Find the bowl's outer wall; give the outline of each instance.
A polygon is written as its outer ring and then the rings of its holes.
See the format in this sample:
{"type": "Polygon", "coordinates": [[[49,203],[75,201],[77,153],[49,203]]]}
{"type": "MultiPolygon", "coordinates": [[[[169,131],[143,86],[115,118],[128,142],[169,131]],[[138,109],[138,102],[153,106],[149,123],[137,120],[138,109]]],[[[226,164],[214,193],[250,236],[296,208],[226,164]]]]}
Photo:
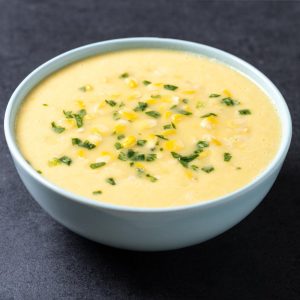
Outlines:
{"type": "Polygon", "coordinates": [[[184,41],[153,38],[134,38],[110,41],[88,45],[63,54],[39,67],[22,82],[13,94],[7,109],[5,120],[5,132],[8,144],[20,177],[31,194],[40,205],[56,220],[78,234],[104,244],[126,249],[151,251],[176,249],[195,244],[211,238],[225,231],[240,221],[252,211],[262,200],[273,184],[277,176],[288,149],[291,136],[291,123],[289,113],[283,100],[276,102],[281,96],[277,89],[265,76],[243,61],[223,51],[203,45],[184,41]],[[99,206],[72,199],[63,192],[58,192],[48,184],[41,183],[42,177],[29,167],[15,145],[15,120],[18,109],[27,93],[42,79],[53,72],[73,62],[92,55],[133,48],[163,48],[188,51],[215,58],[235,68],[254,81],[268,94],[282,116],[282,132],[289,134],[283,137],[285,141],[278,152],[271,170],[250,186],[228,196],[220,201],[214,201],[208,205],[199,205],[173,210],[160,210],[153,212],[149,210],[138,210],[119,209],[99,204],[99,206]]]}
{"type": "Polygon", "coordinates": [[[171,213],[167,211],[155,213],[124,211],[115,211],[104,208],[97,208],[76,202],[57,193],[40,184],[32,177],[15,161],[15,164],[19,174],[26,187],[33,197],[40,205],[47,212],[57,221],[73,231],[92,240],[108,245],[124,249],[144,251],[156,251],[176,249],[196,244],[217,236],[230,228],[239,222],[249,214],[263,199],[273,184],[278,174],[280,167],[275,170],[271,176],[265,178],[256,188],[240,197],[236,197],[230,201],[214,206],[200,206],[192,209],[180,210],[171,213]]]}

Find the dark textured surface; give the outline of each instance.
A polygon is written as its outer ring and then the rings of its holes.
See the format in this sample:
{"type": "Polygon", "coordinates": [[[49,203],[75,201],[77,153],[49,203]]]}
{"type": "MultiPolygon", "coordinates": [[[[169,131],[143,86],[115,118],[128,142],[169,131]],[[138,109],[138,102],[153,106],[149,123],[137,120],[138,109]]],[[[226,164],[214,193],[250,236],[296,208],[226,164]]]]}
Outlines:
{"type": "Polygon", "coordinates": [[[112,1],[52,1],[0,0],[0,98],[1,102],[0,147],[0,299],[96,299],[289,299],[300,299],[299,289],[300,281],[300,249],[299,245],[300,229],[300,182],[299,178],[300,164],[299,145],[300,131],[300,2],[248,2],[154,1],[112,1]],[[96,244],[74,234],[53,221],[31,198],[20,181],[14,168],[3,137],[3,113],[9,97],[20,81],[37,66],[56,55],[69,49],[91,42],[127,36],[154,36],[180,38],[208,44],[226,50],[252,63],[273,80],[285,97],[291,110],[294,124],[294,135],[292,145],[282,171],[276,183],[262,204],[240,224],[221,236],[203,244],[183,250],[161,253],[137,253],[118,250],[96,244]]]}

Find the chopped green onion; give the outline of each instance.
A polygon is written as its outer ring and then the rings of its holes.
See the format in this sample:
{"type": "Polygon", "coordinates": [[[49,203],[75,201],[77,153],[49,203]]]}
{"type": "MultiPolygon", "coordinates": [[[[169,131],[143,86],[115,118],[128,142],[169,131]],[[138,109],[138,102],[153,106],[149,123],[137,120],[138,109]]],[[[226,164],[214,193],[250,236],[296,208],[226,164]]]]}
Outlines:
{"type": "Polygon", "coordinates": [[[220,94],[213,94],[215,93],[211,94],[210,93],[209,98],[213,98],[220,97],[220,94]]]}
{"type": "Polygon", "coordinates": [[[217,116],[217,114],[213,113],[208,113],[206,114],[201,116],[201,118],[206,118],[212,116],[217,116]]]}
{"type": "Polygon", "coordinates": [[[224,161],[229,162],[231,160],[232,156],[230,153],[226,152],[225,154],[224,152],[224,161]]]}
{"type": "Polygon", "coordinates": [[[164,88],[167,90],[175,91],[178,87],[174,85],[167,84],[163,86],[165,87],[164,88]]]}
{"type": "Polygon", "coordinates": [[[128,78],[129,76],[130,75],[126,72],[122,74],[118,77],[123,78],[128,78]]]}
{"type": "Polygon", "coordinates": [[[96,195],[102,194],[102,191],[101,190],[97,190],[92,192],[95,196],[96,195]]]}
{"type": "Polygon", "coordinates": [[[133,109],[135,112],[141,111],[145,111],[148,106],[148,104],[144,102],[138,102],[138,106],[133,109]]]}
{"type": "Polygon", "coordinates": [[[113,100],[105,100],[106,103],[112,107],[116,106],[118,104],[113,100]]]}
{"type": "Polygon", "coordinates": [[[107,164],[104,162],[100,162],[98,163],[94,163],[90,164],[90,168],[92,169],[96,169],[104,166],[105,165],[107,164]]]}
{"type": "Polygon", "coordinates": [[[214,167],[212,166],[204,166],[206,167],[202,167],[201,170],[207,173],[209,173],[213,171],[214,171],[214,167]]]}
{"type": "Polygon", "coordinates": [[[239,104],[239,102],[235,100],[231,99],[233,98],[228,97],[227,98],[223,98],[221,101],[221,103],[225,104],[227,106],[234,106],[239,104]]]}
{"type": "Polygon", "coordinates": [[[156,118],[157,118],[161,117],[161,114],[159,112],[155,111],[147,111],[146,114],[151,117],[156,118]]]}
{"type": "Polygon", "coordinates": [[[57,125],[56,124],[55,122],[52,122],[51,125],[54,132],[59,133],[63,133],[61,132],[65,131],[65,128],[57,125]]]}
{"type": "Polygon", "coordinates": [[[116,183],[114,179],[115,178],[109,177],[111,178],[107,178],[106,181],[108,183],[112,185],[116,185],[116,183]]]}
{"type": "Polygon", "coordinates": [[[137,144],[136,142],[137,146],[144,146],[147,142],[147,140],[137,140],[137,144]]]}
{"type": "Polygon", "coordinates": [[[151,82],[147,80],[144,80],[143,83],[146,87],[148,85],[151,84],[151,82]]]}
{"type": "Polygon", "coordinates": [[[72,138],[72,144],[75,145],[80,146],[78,147],[88,148],[86,149],[90,150],[96,147],[96,145],[91,143],[87,140],[83,141],[81,139],[77,138],[72,138]]]}
{"type": "Polygon", "coordinates": [[[240,115],[250,115],[251,113],[252,112],[248,109],[242,109],[244,110],[239,110],[240,115]]]}

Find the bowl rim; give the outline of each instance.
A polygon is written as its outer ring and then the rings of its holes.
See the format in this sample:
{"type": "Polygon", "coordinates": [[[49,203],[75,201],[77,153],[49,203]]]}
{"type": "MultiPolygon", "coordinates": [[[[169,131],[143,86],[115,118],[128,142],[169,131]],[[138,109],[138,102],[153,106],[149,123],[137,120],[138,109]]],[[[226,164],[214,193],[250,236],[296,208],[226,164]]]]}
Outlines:
{"type": "MultiPolygon", "coordinates": [[[[286,156],[290,145],[292,133],[292,123],[290,113],[287,105],[281,93],[267,76],[250,64],[234,55],[220,49],[203,44],[184,40],[176,39],[153,37],[131,37],[129,38],[113,39],[92,43],[69,50],[47,61],[35,69],[20,83],[11,96],[5,112],[4,123],[4,130],[7,143],[14,161],[18,163],[26,173],[35,179],[38,183],[69,200],[85,205],[100,209],[141,213],[160,213],[182,211],[196,209],[203,209],[223,204],[238,198],[254,189],[275,171],[280,168],[286,156]],[[116,44],[119,49],[104,51],[106,53],[122,50],[129,49],[151,48],[155,49],[160,48],[164,49],[179,50],[186,52],[195,53],[202,56],[213,57],[194,51],[189,51],[188,48],[196,47],[207,52],[211,52],[234,61],[239,65],[247,69],[260,79],[266,85],[275,93],[277,103],[272,101],[275,108],[280,105],[280,111],[277,109],[281,124],[282,130],[282,134],[280,144],[275,156],[261,172],[247,184],[232,192],[213,199],[187,205],[164,207],[139,207],[113,204],[99,200],[94,200],[74,193],[64,189],[53,183],[38,173],[26,161],[18,147],[15,138],[15,121],[17,113],[13,113],[13,109],[18,110],[28,92],[45,78],[51,74],[72,63],[97,54],[86,55],[68,62],[67,58],[73,54],[80,53],[95,47],[99,47],[99,55],[101,47],[112,47],[116,44]],[[39,78],[16,105],[15,103],[21,93],[31,79],[45,68],[61,60],[62,62],[60,67],[39,78]],[[144,47],[144,43],[151,46],[144,47]],[[285,125],[285,131],[283,131],[283,125],[285,125]],[[161,46],[154,46],[158,44],[161,46]]],[[[221,60],[217,60],[234,69],[249,79],[257,85],[271,98],[270,96],[259,83],[250,76],[221,60]]]]}

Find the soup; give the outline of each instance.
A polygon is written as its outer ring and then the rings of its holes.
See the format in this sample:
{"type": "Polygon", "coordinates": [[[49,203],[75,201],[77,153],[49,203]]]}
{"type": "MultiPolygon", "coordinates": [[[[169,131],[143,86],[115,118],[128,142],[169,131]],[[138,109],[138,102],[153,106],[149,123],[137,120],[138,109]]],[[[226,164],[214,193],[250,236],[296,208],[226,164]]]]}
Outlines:
{"type": "Polygon", "coordinates": [[[165,207],[187,205],[210,200],[232,192],[246,185],[262,172],[274,157],[279,146],[281,131],[280,121],[276,111],[270,100],[261,89],[250,80],[235,70],[215,60],[189,53],[169,50],[151,49],[138,49],[115,52],[91,57],[72,64],[47,77],[28,94],[21,107],[16,121],[16,134],[19,147],[25,158],[37,172],[53,183],[76,194],[102,202],[137,207],[165,207]]]}

